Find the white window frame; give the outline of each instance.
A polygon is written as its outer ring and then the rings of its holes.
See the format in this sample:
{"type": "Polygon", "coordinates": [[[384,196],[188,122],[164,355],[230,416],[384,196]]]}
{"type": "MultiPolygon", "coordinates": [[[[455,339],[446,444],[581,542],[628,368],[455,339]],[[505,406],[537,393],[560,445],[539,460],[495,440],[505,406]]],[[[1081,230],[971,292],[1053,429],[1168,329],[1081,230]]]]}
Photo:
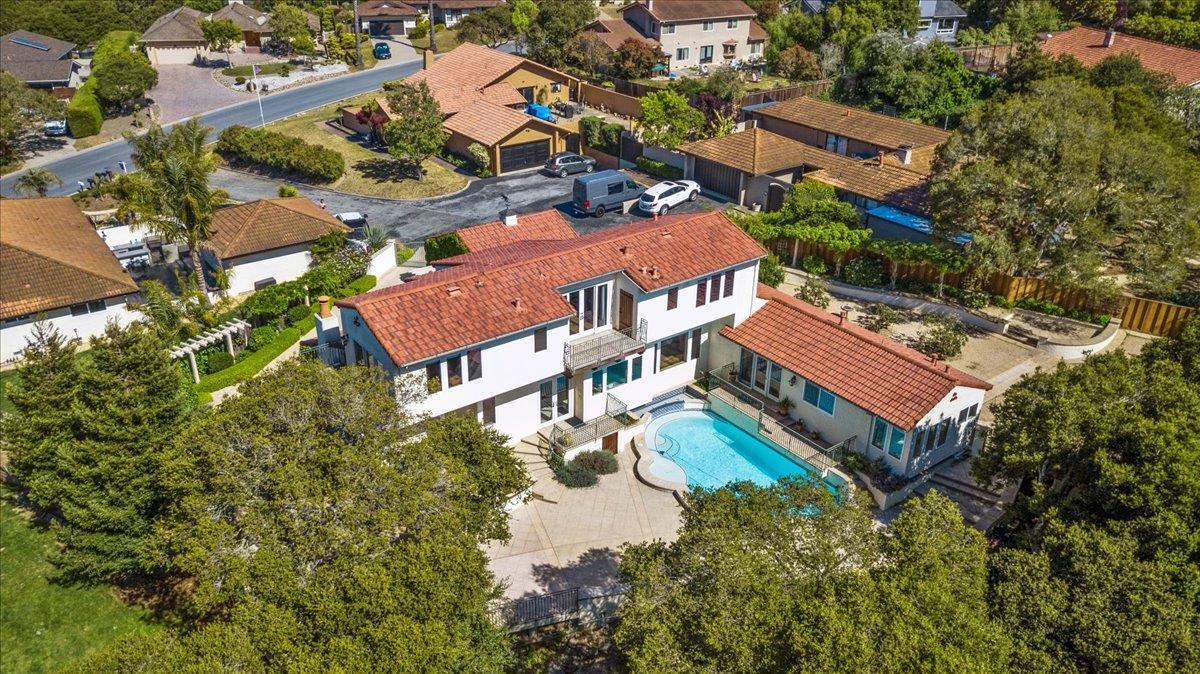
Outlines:
{"type": "Polygon", "coordinates": [[[919,19],[918,26],[918,31],[923,32],[929,29],[932,25],[932,19],[919,19]]]}
{"type": "Polygon", "coordinates": [[[676,61],[685,61],[690,60],[690,47],[676,47],[676,61]]]}
{"type": "Polygon", "coordinates": [[[736,30],[739,24],[739,20],[736,18],[732,18],[727,20],[727,29],[732,30],[736,30]]]}
{"type": "Polygon", "coordinates": [[[709,32],[714,30],[714,22],[710,20],[706,20],[702,22],[702,31],[709,32]]]}
{"type": "Polygon", "coordinates": [[[937,20],[936,34],[945,35],[954,33],[956,25],[956,20],[952,18],[941,18],[937,20]],[[944,29],[943,25],[947,24],[950,26],[944,29]]]}
{"type": "Polygon", "coordinates": [[[660,25],[661,33],[663,35],[674,35],[676,31],[675,24],[669,23],[664,23],[660,25]]]}

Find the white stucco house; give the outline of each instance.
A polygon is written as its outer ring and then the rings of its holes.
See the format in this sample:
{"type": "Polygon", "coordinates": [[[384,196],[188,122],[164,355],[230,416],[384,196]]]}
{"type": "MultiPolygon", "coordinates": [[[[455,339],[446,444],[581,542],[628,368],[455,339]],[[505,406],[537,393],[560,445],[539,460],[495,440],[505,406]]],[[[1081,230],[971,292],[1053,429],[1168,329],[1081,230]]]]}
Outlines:
{"type": "Polygon", "coordinates": [[[138,287],[105,243],[97,234],[92,224],[70,197],[0,199],[0,361],[18,359],[39,320],[49,322],[65,336],[85,340],[101,333],[110,320],[124,325],[139,318],[126,304],[138,294],[138,287]]]}
{"type": "MultiPolygon", "coordinates": [[[[522,217],[546,219],[548,214],[520,215],[509,230],[488,225],[490,246],[438,262],[439,269],[406,283],[341,301],[339,314],[318,318],[319,342],[344,349],[346,363],[380,368],[393,377],[412,377],[429,391],[419,410],[433,416],[462,413],[494,427],[516,441],[540,434],[567,455],[597,446],[615,452],[627,445],[632,433],[616,421],[632,410],[645,409],[717,369],[746,393],[776,406],[787,397],[791,417],[805,420],[829,442],[842,442],[869,457],[884,456],[894,473],[911,475],[965,447],[989,384],[757,283],[762,248],[720,212],[666,216],[581,236],[514,240],[522,217]]],[[[525,231],[544,237],[546,222],[525,231]]]]}
{"type": "Polygon", "coordinates": [[[754,62],[762,59],[767,36],[766,32],[755,20],[756,12],[740,0],[636,0],[619,9],[621,18],[600,18],[586,28],[616,51],[627,38],[640,39],[658,48],[670,70],[699,66],[712,67],[731,64],[739,61],[754,62]]]}
{"type": "Polygon", "coordinates": [[[298,278],[309,269],[312,259],[310,249],[314,241],[331,232],[350,232],[349,228],[309,199],[301,196],[258,200],[218,210],[213,217],[212,234],[203,255],[206,268],[224,267],[229,276],[229,293],[235,295],[298,278]]]}

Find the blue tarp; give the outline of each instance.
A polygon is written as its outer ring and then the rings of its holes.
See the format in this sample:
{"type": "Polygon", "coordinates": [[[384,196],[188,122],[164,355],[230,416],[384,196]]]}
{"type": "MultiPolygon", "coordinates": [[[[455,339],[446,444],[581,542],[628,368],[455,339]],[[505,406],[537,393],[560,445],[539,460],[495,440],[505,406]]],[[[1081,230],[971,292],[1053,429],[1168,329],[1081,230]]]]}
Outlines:
{"type": "Polygon", "coordinates": [[[553,114],[547,106],[534,103],[528,103],[525,109],[526,113],[548,122],[554,122],[555,118],[553,114]]]}
{"type": "MultiPolygon", "coordinates": [[[[867,211],[868,215],[921,233],[932,237],[932,227],[929,219],[900,210],[891,206],[880,205],[867,211]]],[[[970,234],[963,233],[956,237],[955,243],[962,246],[971,240],[970,234]]]]}

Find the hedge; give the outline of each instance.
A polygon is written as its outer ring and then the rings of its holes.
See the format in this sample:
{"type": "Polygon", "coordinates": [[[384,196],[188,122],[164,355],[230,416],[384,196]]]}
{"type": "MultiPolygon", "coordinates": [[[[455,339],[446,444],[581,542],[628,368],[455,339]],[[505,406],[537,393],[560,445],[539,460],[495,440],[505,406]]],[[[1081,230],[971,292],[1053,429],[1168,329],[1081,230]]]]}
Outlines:
{"type": "Polygon", "coordinates": [[[681,179],[683,176],[683,170],[660,161],[644,156],[640,156],[635,159],[635,164],[644,171],[653,176],[669,180],[681,179]]]}
{"type": "Polygon", "coordinates": [[[430,237],[425,240],[425,253],[427,262],[431,263],[435,261],[469,252],[467,247],[455,231],[445,234],[430,237]]]}
{"type": "Polygon", "coordinates": [[[81,138],[95,135],[100,132],[103,121],[103,117],[100,104],[94,93],[95,85],[95,79],[90,79],[80,87],[76,91],[68,103],[66,110],[66,118],[71,135],[76,138],[81,138]]]}
{"type": "Polygon", "coordinates": [[[314,179],[327,182],[337,180],[345,173],[345,159],[341,154],[331,149],[308,143],[300,139],[264,129],[254,129],[240,125],[234,125],[224,130],[220,135],[215,148],[218,153],[283,171],[292,172],[314,179]]]}
{"type": "Polygon", "coordinates": [[[93,71],[99,66],[103,65],[106,60],[119,53],[128,52],[130,47],[138,40],[138,33],[134,31],[118,31],[107,32],[97,43],[93,51],[92,62],[93,71]]]}

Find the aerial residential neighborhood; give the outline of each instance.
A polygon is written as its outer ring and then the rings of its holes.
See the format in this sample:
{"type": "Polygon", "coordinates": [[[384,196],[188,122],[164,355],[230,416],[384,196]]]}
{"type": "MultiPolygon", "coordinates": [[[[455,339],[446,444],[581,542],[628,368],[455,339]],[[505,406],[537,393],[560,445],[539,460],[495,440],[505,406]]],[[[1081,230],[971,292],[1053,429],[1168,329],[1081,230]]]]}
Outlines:
{"type": "Polygon", "coordinates": [[[0,14],[0,672],[368,671],[579,672],[1200,672],[1200,87],[1200,15],[1190,3],[900,0],[7,0],[0,14]]]}

